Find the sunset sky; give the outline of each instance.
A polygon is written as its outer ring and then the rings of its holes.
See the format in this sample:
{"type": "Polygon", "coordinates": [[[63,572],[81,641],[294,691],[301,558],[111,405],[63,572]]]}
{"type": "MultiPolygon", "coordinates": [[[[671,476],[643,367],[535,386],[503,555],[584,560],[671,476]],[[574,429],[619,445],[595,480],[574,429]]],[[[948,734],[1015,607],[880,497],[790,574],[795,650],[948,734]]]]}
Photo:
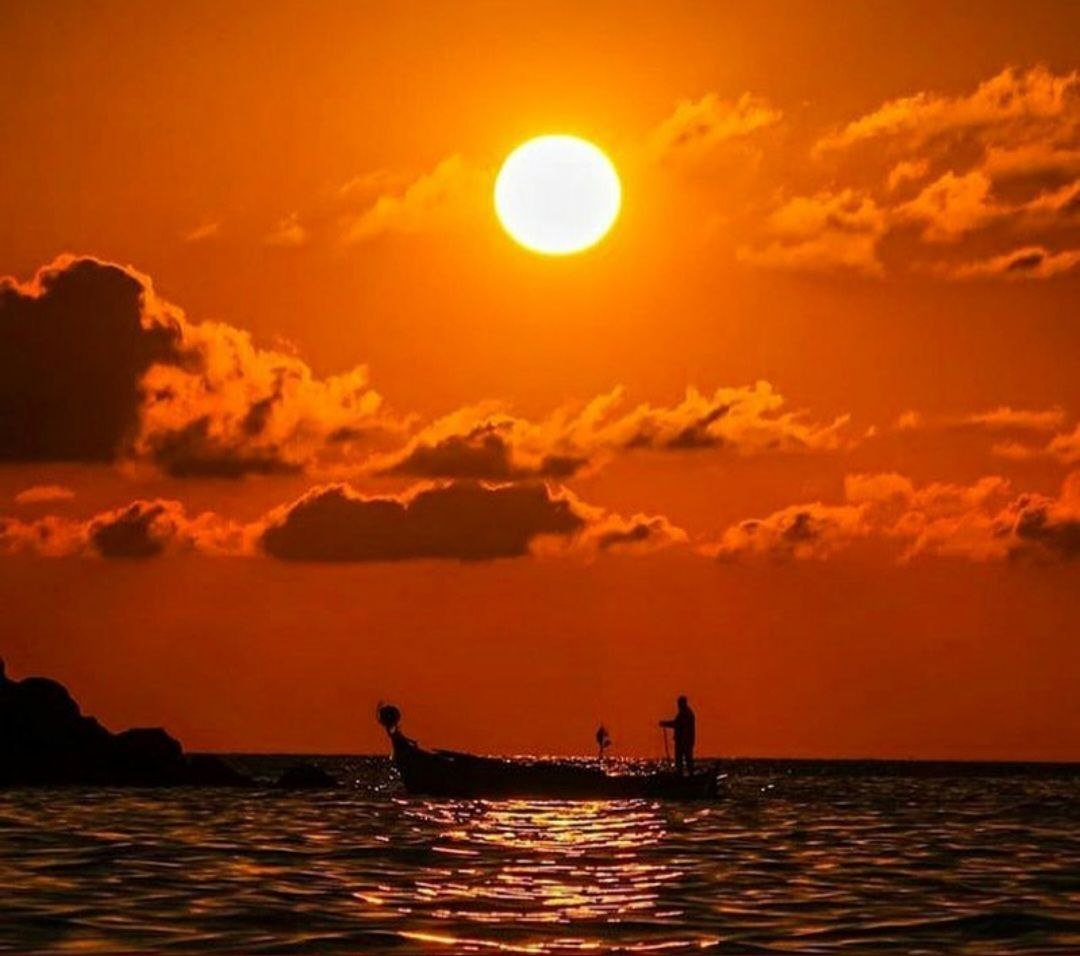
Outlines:
{"type": "Polygon", "coordinates": [[[492,752],[588,752],[598,720],[609,726],[617,755],[662,753],[657,721],[686,692],[699,715],[699,752],[716,755],[1080,759],[1080,7],[1072,3],[620,3],[38,3],[2,6],[0,208],[0,652],[13,676],[53,675],[108,726],[164,725],[190,749],[355,752],[386,749],[373,707],[392,699],[422,743],[492,752]],[[491,191],[502,160],[523,141],[547,133],[576,134],[603,149],[622,177],[622,212],[606,239],[580,255],[546,258],[514,244],[496,219],[491,191]]]}

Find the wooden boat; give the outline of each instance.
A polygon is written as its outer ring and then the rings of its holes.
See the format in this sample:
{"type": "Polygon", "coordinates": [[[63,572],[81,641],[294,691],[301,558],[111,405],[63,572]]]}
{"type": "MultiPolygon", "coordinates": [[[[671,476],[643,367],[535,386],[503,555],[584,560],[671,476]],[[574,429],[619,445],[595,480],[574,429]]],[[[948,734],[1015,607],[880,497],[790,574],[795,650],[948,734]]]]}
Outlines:
{"type": "Polygon", "coordinates": [[[428,750],[407,737],[399,729],[400,714],[395,707],[380,707],[379,719],[389,734],[393,749],[393,760],[408,794],[465,799],[503,798],[592,799],[705,799],[717,795],[717,777],[712,769],[687,776],[671,772],[633,773],[609,773],[597,766],[566,761],[509,759],[440,750],[428,750]]]}

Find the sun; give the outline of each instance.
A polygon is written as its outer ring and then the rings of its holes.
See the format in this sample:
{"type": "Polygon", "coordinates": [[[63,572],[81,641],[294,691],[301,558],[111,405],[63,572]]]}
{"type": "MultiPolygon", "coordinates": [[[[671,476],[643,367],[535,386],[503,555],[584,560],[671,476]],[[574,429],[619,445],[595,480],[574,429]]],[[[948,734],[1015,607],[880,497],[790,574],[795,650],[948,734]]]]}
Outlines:
{"type": "Polygon", "coordinates": [[[517,147],[504,161],[495,182],[494,202],[497,215],[504,229],[514,240],[527,249],[544,255],[561,256],[581,252],[593,246],[607,234],[618,215],[621,204],[621,183],[614,165],[598,147],[583,139],[568,135],[544,135],[530,140],[517,147]]]}

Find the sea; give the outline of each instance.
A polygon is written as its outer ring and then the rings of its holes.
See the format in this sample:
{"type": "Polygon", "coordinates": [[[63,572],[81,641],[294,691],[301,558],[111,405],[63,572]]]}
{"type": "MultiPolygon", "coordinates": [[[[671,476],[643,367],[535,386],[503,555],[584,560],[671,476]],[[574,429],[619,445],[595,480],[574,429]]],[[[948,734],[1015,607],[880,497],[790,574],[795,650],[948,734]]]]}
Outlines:
{"type": "MultiPolygon", "coordinates": [[[[0,952],[460,953],[582,954],[655,952],[997,954],[1080,953],[1080,768],[1065,767],[760,761],[725,762],[720,796],[712,802],[438,801],[406,797],[385,757],[307,757],[345,783],[339,790],[296,793],[271,789],[33,789],[0,791],[0,952]]],[[[269,783],[295,757],[230,756],[241,769],[269,783]]]]}

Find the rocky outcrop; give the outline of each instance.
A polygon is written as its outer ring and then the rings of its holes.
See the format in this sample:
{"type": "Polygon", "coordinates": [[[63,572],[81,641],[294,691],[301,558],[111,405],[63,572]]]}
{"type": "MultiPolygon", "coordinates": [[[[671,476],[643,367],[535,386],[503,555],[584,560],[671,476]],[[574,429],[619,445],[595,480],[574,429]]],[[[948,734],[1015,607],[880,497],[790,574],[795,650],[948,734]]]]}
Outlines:
{"type": "Polygon", "coordinates": [[[136,728],[113,734],[93,718],[85,715],[63,685],[50,679],[33,677],[18,681],[8,679],[0,661],[0,786],[66,785],[139,786],[195,785],[208,786],[250,786],[250,780],[215,756],[185,756],[180,743],[160,728],[136,728]]]}

